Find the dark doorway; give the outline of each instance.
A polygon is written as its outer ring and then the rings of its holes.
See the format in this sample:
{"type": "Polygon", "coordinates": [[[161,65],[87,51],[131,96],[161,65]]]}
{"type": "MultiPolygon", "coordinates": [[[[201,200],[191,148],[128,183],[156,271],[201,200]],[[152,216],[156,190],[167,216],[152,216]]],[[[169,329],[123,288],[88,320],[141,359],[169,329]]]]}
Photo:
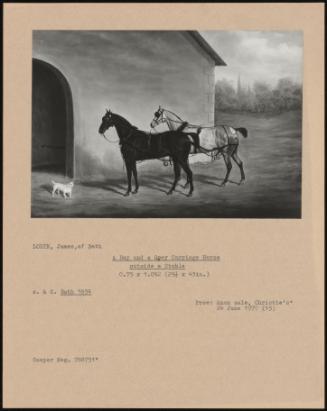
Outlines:
{"type": "Polygon", "coordinates": [[[49,169],[70,177],[74,177],[74,148],[73,117],[72,96],[69,84],[61,72],[53,66],[43,61],[37,59],[33,59],[32,76],[32,169],[49,169]]]}

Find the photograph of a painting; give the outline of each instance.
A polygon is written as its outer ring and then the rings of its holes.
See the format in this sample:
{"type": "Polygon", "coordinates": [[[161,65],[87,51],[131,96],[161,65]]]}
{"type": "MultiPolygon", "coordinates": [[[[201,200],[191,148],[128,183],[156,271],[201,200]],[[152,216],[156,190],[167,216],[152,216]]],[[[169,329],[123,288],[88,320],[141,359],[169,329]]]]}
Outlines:
{"type": "Polygon", "coordinates": [[[34,30],[32,56],[32,112],[31,217],[39,218],[301,218],[302,98],[303,40],[301,31],[96,31],[34,30]]]}

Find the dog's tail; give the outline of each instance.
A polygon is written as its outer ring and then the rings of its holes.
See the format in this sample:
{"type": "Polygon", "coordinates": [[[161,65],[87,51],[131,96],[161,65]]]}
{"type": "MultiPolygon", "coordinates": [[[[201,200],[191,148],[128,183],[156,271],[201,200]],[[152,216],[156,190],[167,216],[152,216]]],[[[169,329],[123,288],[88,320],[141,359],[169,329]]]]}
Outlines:
{"type": "Polygon", "coordinates": [[[235,128],[235,130],[240,132],[244,138],[247,138],[248,134],[248,132],[246,128],[242,127],[240,128],[235,128]]]}

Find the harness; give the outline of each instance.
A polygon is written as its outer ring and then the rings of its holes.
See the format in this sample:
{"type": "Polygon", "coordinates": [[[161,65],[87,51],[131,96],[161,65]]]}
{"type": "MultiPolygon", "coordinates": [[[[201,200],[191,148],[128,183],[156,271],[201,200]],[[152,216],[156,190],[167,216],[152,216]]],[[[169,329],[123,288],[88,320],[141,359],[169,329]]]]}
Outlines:
{"type": "MultiPolygon", "coordinates": [[[[103,136],[109,143],[114,144],[119,142],[120,147],[122,144],[119,139],[115,141],[110,141],[106,136],[104,131],[102,134],[103,136]]],[[[133,132],[133,131],[137,129],[136,127],[132,127],[130,130],[130,132],[126,138],[125,140],[128,140],[131,136],[133,132]]]]}
{"type": "MultiPolygon", "coordinates": [[[[105,134],[105,132],[102,133],[103,136],[109,143],[114,144],[119,143],[120,146],[126,145],[130,147],[139,152],[143,153],[148,154],[148,151],[140,148],[134,145],[130,140],[131,136],[132,136],[134,131],[139,129],[136,126],[132,126],[127,137],[123,141],[119,140],[113,141],[109,140],[105,134]]],[[[239,144],[233,143],[229,143],[225,145],[220,147],[216,147],[212,149],[207,149],[199,145],[198,148],[204,154],[211,157],[212,161],[216,159],[222,152],[222,150],[229,146],[236,146],[239,144]]],[[[168,110],[164,109],[162,111],[166,111],[176,116],[179,120],[174,120],[170,119],[168,120],[183,125],[196,128],[198,133],[204,128],[209,129],[213,129],[218,126],[205,126],[193,125],[188,123],[184,121],[178,116],[174,113],[168,110]]],[[[148,147],[150,150],[151,144],[151,137],[157,134],[149,132],[151,133],[147,133],[148,141],[148,147]]],[[[158,151],[160,151],[162,146],[162,134],[158,138],[158,151]]],[[[171,159],[165,160],[158,158],[158,160],[162,161],[166,167],[171,163],[171,159]]],[[[222,125],[228,139],[233,136],[227,130],[226,126],[222,125]]],[[[197,147],[193,141],[189,142],[195,147],[197,147]]],[[[165,118],[162,118],[161,122],[164,122],[165,118]]],[[[140,160],[141,162],[145,160],[140,160]]],[[[167,156],[169,155],[167,152],[167,156]]]]}
{"type": "MultiPolygon", "coordinates": [[[[130,138],[135,130],[137,130],[137,127],[131,127],[130,131],[126,138],[122,141],[121,140],[111,141],[106,137],[105,133],[103,133],[103,136],[109,143],[114,144],[118,142],[120,146],[126,145],[141,153],[148,154],[148,151],[134,145],[130,140],[130,138]]],[[[147,133],[149,150],[150,149],[152,133],[147,133]]],[[[159,138],[158,151],[160,151],[162,144],[162,136],[157,137],[159,138]]],[[[159,158],[158,159],[162,161],[164,161],[159,158]]]]}
{"type": "MultiPolygon", "coordinates": [[[[180,124],[185,123],[185,121],[181,119],[178,115],[171,111],[167,109],[161,108],[162,111],[161,116],[161,121],[157,120],[158,124],[164,122],[168,119],[163,117],[163,113],[166,112],[171,114],[175,116],[178,120],[176,120],[169,118],[168,120],[174,123],[180,124]]],[[[216,125],[212,126],[203,125],[199,125],[193,124],[186,122],[188,126],[192,128],[203,129],[213,129],[217,127],[216,125]]]]}

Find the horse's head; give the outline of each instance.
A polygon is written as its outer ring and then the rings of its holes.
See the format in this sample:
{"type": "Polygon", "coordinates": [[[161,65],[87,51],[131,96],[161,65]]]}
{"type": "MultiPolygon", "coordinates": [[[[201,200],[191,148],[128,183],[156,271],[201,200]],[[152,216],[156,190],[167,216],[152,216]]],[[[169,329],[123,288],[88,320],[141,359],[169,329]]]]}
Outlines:
{"type": "Polygon", "coordinates": [[[104,116],[102,117],[102,121],[98,131],[99,131],[100,134],[104,134],[105,131],[109,128],[113,126],[114,126],[114,117],[113,113],[109,110],[106,110],[106,112],[104,116]]]}
{"type": "Polygon", "coordinates": [[[154,117],[150,124],[151,129],[152,128],[155,128],[157,126],[161,123],[164,122],[164,109],[159,106],[158,110],[154,113],[154,117]]]}

